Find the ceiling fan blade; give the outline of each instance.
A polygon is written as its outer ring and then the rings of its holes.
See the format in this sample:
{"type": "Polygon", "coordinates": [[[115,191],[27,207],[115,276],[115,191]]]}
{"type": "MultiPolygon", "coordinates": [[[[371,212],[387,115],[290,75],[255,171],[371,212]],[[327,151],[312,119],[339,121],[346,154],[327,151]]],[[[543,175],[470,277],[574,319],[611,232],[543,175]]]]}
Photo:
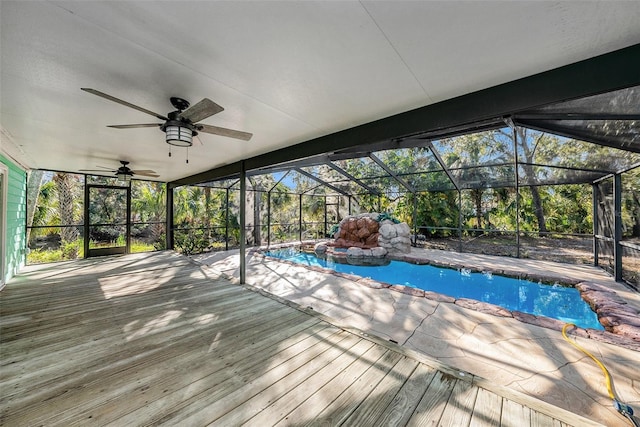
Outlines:
{"type": "Polygon", "coordinates": [[[249,141],[254,134],[230,129],[209,125],[202,124],[198,124],[197,129],[202,132],[232,138],[249,141]]]}
{"type": "Polygon", "coordinates": [[[148,172],[142,171],[132,171],[133,174],[136,175],[150,177],[159,177],[159,175],[155,173],[148,172]]]}
{"type": "Polygon", "coordinates": [[[194,123],[198,122],[204,119],[220,112],[224,110],[224,108],[207,98],[205,98],[197,103],[191,106],[186,110],[180,114],[180,116],[194,123]]]}
{"type": "Polygon", "coordinates": [[[165,121],[169,119],[159,114],[154,112],[138,106],[130,103],[94,89],[88,88],[81,88],[81,90],[120,104],[137,110],[150,115],[157,117],[157,118],[165,121]]]}
{"type": "Polygon", "coordinates": [[[118,171],[114,170],[98,169],[93,170],[85,169],[80,169],[77,171],[84,172],[102,172],[100,173],[112,172],[114,173],[118,171]]]}
{"type": "Polygon", "coordinates": [[[159,127],[163,125],[161,124],[154,123],[152,124],[137,124],[117,125],[107,125],[107,127],[119,129],[125,129],[140,128],[155,127],[159,127]]]}

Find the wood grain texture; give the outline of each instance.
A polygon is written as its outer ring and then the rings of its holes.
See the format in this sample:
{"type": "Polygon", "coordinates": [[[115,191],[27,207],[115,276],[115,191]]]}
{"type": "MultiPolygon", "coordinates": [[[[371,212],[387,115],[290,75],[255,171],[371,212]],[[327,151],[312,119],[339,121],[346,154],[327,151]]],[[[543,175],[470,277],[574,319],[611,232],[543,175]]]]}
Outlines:
{"type": "Polygon", "coordinates": [[[246,286],[235,285],[172,251],[87,260],[28,268],[12,280],[0,294],[0,425],[25,426],[247,425],[251,426],[352,425],[416,426],[421,425],[523,426],[598,425],[575,414],[560,413],[563,418],[557,418],[554,408],[429,359],[417,353],[353,329],[339,328],[327,317],[246,286]]]}

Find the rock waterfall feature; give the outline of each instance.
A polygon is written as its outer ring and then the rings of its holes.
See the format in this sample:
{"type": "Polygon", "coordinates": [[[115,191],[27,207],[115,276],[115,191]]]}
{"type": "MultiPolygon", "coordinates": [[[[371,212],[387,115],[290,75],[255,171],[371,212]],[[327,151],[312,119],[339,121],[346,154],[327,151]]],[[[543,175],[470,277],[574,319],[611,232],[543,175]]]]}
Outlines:
{"type": "Polygon", "coordinates": [[[337,230],[334,234],[334,240],[316,244],[315,253],[322,257],[330,256],[339,262],[343,259],[352,264],[380,264],[386,262],[388,254],[405,254],[411,251],[410,229],[408,225],[392,218],[389,214],[371,213],[366,213],[345,217],[339,224],[337,230]],[[346,248],[346,251],[339,251],[346,248]]]}

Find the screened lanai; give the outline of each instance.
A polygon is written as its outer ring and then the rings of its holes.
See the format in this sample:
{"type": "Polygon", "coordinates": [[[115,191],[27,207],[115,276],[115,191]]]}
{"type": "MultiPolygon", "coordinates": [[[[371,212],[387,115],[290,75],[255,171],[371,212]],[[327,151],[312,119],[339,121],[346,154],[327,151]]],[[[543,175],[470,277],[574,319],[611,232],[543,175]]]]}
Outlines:
{"type": "Polygon", "coordinates": [[[332,238],[333,227],[347,215],[365,212],[387,213],[411,226],[413,246],[597,265],[637,288],[640,279],[640,136],[637,131],[640,115],[640,86],[632,87],[532,108],[449,128],[439,129],[318,154],[253,169],[243,170],[184,186],[171,182],[173,243],[177,249],[188,252],[332,238]],[[180,213],[180,191],[199,191],[207,207],[199,219],[185,219],[180,213]]]}

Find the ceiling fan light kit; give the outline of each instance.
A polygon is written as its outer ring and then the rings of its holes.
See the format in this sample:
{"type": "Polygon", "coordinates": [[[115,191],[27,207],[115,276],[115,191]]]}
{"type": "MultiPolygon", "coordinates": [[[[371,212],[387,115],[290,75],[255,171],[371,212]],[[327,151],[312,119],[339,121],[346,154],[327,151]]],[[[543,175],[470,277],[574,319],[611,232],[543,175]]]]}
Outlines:
{"type": "Polygon", "coordinates": [[[131,181],[132,176],[130,175],[131,174],[118,172],[116,175],[117,179],[120,181],[128,182],[131,181]]]}
{"type": "Polygon", "coordinates": [[[192,140],[193,136],[197,135],[192,125],[187,124],[175,121],[169,121],[161,128],[166,134],[166,143],[172,145],[182,147],[189,147],[193,144],[192,140]]]}

